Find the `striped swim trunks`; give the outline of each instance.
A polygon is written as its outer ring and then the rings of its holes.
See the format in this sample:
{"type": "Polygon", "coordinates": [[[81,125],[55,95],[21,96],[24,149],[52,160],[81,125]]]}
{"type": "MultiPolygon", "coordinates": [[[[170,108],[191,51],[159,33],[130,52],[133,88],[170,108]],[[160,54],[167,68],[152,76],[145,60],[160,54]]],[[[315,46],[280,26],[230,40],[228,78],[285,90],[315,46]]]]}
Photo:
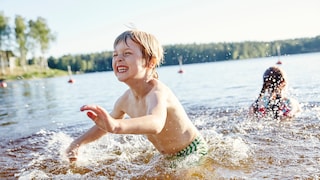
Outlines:
{"type": "Polygon", "coordinates": [[[180,151],[174,154],[175,157],[185,157],[193,153],[195,153],[202,156],[206,155],[208,151],[208,147],[206,142],[205,141],[202,136],[197,136],[187,147],[180,151]]]}

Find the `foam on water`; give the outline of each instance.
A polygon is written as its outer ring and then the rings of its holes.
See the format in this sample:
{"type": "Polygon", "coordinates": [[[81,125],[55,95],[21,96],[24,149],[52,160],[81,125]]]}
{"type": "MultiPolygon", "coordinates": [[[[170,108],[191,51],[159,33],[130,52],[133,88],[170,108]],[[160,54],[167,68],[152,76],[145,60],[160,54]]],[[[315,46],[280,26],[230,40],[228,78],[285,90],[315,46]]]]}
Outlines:
{"type": "Polygon", "coordinates": [[[76,130],[70,131],[73,127],[67,127],[55,131],[43,129],[33,135],[10,141],[2,145],[6,157],[11,157],[6,161],[7,166],[6,173],[20,179],[140,179],[149,178],[168,179],[183,178],[187,179],[238,178],[242,179],[251,178],[283,178],[288,177],[302,178],[306,177],[311,178],[319,176],[320,157],[316,155],[319,150],[319,124],[317,120],[320,114],[320,108],[315,105],[305,105],[303,113],[293,121],[282,122],[266,119],[262,121],[249,118],[246,110],[233,107],[210,108],[198,107],[196,111],[190,111],[190,115],[209,146],[209,153],[199,165],[190,164],[196,157],[191,156],[182,161],[174,168],[170,167],[171,162],[158,152],[143,135],[123,135],[109,134],[94,142],[83,146],[79,150],[79,156],[76,163],[70,164],[66,156],[65,151],[74,138],[83,133],[76,130]]]}
{"type": "Polygon", "coordinates": [[[190,156],[184,160],[179,162],[175,168],[171,168],[171,162],[161,155],[143,135],[122,135],[108,134],[97,141],[83,146],[79,150],[79,157],[75,164],[69,164],[65,151],[73,139],[73,138],[63,132],[55,132],[42,130],[32,137],[27,139],[29,145],[34,144],[39,144],[38,150],[30,152],[28,156],[30,160],[26,166],[20,169],[20,172],[14,175],[20,179],[31,179],[52,178],[56,179],[63,178],[79,178],[83,179],[100,177],[101,178],[129,179],[152,178],[175,178],[188,177],[207,178],[219,175],[213,170],[220,166],[220,171],[226,173],[221,169],[229,169],[240,168],[249,161],[252,153],[248,144],[240,137],[235,136],[231,137],[225,136],[216,132],[213,128],[212,130],[205,130],[201,131],[209,146],[209,153],[203,162],[199,165],[189,164],[199,157],[190,156]]]}

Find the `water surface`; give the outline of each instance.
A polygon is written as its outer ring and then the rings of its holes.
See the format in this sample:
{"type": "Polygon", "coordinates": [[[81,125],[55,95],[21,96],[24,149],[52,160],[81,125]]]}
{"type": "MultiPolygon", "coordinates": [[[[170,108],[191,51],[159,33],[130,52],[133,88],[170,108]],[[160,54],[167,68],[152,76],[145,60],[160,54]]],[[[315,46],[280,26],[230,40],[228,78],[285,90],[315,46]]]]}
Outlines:
{"type": "Polygon", "coordinates": [[[128,87],[117,81],[112,72],[108,72],[76,75],[74,84],[67,83],[69,77],[63,77],[44,79],[23,80],[8,82],[8,87],[0,89],[0,178],[11,179],[39,179],[43,178],[60,179],[141,179],[145,178],[172,179],[289,179],[319,179],[320,175],[320,121],[320,53],[314,53],[290,56],[281,56],[282,67],[287,73],[289,83],[288,94],[299,101],[303,111],[292,121],[280,122],[268,119],[258,121],[248,116],[248,108],[258,95],[262,85],[262,75],[265,69],[275,64],[278,58],[274,57],[235,61],[230,61],[187,65],[183,66],[185,73],[181,74],[177,73],[179,66],[160,67],[158,71],[161,80],[169,86],[179,98],[193,122],[200,130],[210,147],[209,154],[204,165],[193,167],[180,167],[173,169],[166,166],[166,161],[142,135],[118,135],[110,134],[93,143],[83,146],[80,150],[80,157],[76,164],[69,164],[64,152],[73,139],[84,133],[93,123],[78,109],[85,104],[98,104],[110,111],[115,101],[128,87]]]}

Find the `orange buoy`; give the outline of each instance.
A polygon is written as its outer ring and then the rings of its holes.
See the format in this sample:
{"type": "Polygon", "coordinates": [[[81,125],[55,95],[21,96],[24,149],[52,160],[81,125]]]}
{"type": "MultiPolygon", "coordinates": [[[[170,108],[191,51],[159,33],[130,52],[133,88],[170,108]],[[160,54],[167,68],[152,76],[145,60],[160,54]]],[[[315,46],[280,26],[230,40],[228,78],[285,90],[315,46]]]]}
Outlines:
{"type": "Polygon", "coordinates": [[[68,67],[69,79],[68,83],[74,83],[74,80],[72,78],[72,74],[71,67],[69,64],[68,67]]]}
{"type": "Polygon", "coordinates": [[[68,83],[74,83],[74,81],[71,77],[68,81],[68,83]]]}

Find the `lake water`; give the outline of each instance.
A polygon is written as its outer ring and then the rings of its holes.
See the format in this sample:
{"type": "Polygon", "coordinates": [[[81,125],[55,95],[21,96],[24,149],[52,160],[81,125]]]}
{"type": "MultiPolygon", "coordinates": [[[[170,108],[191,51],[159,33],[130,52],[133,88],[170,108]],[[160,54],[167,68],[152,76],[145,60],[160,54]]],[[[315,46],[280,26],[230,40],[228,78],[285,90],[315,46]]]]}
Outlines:
{"type": "Polygon", "coordinates": [[[265,69],[275,64],[278,58],[274,57],[235,61],[229,61],[187,65],[183,66],[185,73],[181,74],[177,73],[179,66],[162,67],[158,69],[160,79],[170,87],[181,101],[193,122],[200,130],[210,147],[209,153],[205,164],[197,167],[181,167],[172,169],[163,165],[165,160],[142,135],[118,135],[110,134],[101,138],[97,141],[82,147],[79,152],[80,156],[76,164],[69,164],[64,152],[73,139],[84,133],[93,123],[79,108],[85,104],[98,104],[110,111],[115,101],[127,87],[116,79],[112,72],[107,72],[77,75],[73,76],[75,83],[71,84],[67,83],[69,77],[62,77],[45,79],[23,80],[8,82],[8,88],[0,88],[0,178],[9,179],[153,179],[296,179],[320,179],[320,53],[313,53],[280,57],[283,63],[281,66],[287,73],[289,83],[288,94],[298,100],[302,108],[302,112],[292,121],[280,122],[273,120],[257,120],[248,116],[248,108],[258,95],[262,85],[262,75],[265,69]]]}

